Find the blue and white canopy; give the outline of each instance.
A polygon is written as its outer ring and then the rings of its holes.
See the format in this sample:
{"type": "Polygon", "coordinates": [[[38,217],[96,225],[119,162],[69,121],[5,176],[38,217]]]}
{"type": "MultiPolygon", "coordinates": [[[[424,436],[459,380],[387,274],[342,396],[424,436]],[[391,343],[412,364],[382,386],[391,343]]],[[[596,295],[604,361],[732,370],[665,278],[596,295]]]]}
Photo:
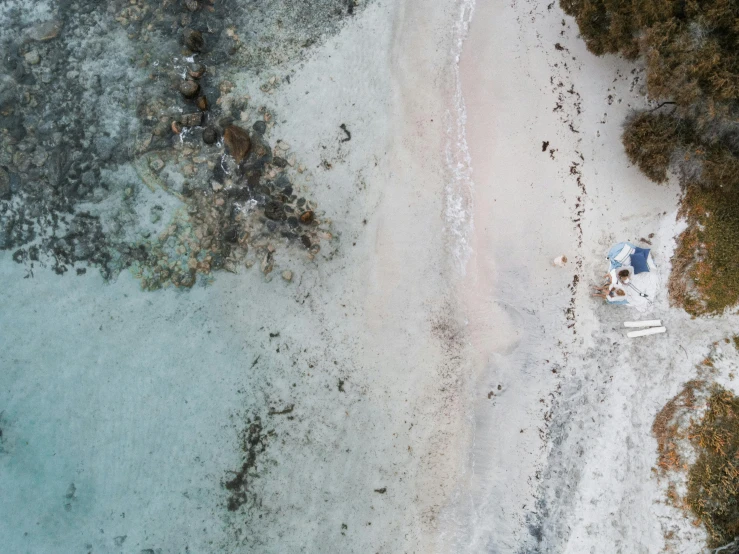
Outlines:
{"type": "Polygon", "coordinates": [[[607,257],[609,261],[609,272],[612,281],[611,288],[621,288],[625,292],[625,296],[608,297],[607,301],[611,304],[635,306],[639,311],[648,311],[652,306],[659,287],[659,278],[649,249],[644,249],[627,242],[621,242],[614,245],[609,249],[607,257]],[[630,277],[627,283],[619,282],[617,275],[620,268],[628,268],[630,272],[630,277]]]}

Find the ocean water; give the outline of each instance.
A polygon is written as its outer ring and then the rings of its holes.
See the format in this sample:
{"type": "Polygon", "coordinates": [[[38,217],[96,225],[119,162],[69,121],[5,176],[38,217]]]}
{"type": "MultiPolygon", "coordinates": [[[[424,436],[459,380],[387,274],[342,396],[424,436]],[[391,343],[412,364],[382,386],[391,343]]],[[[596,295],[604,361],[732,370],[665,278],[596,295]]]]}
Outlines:
{"type": "MultiPolygon", "coordinates": [[[[430,155],[440,182],[424,181],[422,193],[407,184],[428,168],[405,151],[415,123],[398,120],[399,106],[430,115],[409,101],[424,96],[401,88],[394,62],[408,51],[397,36],[419,33],[400,5],[388,1],[316,0],[308,3],[231,0],[6,1],[0,5],[0,42],[5,70],[0,76],[0,388],[0,552],[121,552],[143,554],[198,552],[405,552],[433,542],[434,523],[457,471],[443,445],[454,444],[463,352],[446,262],[458,278],[470,253],[472,181],[457,63],[474,3],[451,1],[429,12],[430,27],[450,34],[423,36],[445,46],[445,57],[430,53],[449,92],[444,128],[438,128],[439,152],[430,155]]],[[[427,105],[444,115],[433,89],[427,105]]]]}
{"type": "MultiPolygon", "coordinates": [[[[341,249],[341,234],[351,243],[349,220],[361,228],[367,205],[376,204],[376,192],[356,192],[354,170],[340,166],[358,129],[349,118],[352,98],[331,98],[333,113],[307,122],[297,104],[321,103],[323,72],[334,69],[314,53],[328,44],[355,58],[351,39],[340,34],[361,17],[367,33],[387,41],[386,10],[342,0],[261,4],[234,0],[3,2],[0,9],[3,68],[0,99],[0,272],[5,283],[0,294],[0,548],[4,552],[321,552],[326,544],[334,551],[365,552],[382,543],[396,551],[406,496],[373,492],[387,488],[395,446],[383,439],[397,424],[380,403],[367,401],[378,385],[366,380],[375,361],[362,361],[360,306],[351,304],[350,276],[358,264],[341,249]],[[332,143],[332,153],[318,145],[317,135],[332,143]],[[384,510],[373,508],[384,497],[384,510]]],[[[387,90],[364,85],[366,97],[382,99],[387,90]]],[[[379,71],[381,60],[369,61],[355,72],[379,71]]]]}

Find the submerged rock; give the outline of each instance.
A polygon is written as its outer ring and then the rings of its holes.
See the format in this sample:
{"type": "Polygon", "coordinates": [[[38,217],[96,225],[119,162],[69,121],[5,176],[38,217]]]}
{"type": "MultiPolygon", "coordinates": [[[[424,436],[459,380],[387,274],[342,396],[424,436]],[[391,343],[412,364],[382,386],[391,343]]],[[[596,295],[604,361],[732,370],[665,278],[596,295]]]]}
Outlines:
{"type": "Polygon", "coordinates": [[[264,134],[266,131],[266,124],[265,122],[260,120],[260,121],[255,122],[253,126],[254,131],[260,134],[264,134]]]}
{"type": "Polygon", "coordinates": [[[7,171],[0,166],[0,199],[8,198],[11,194],[11,188],[10,177],[7,171]]]}
{"type": "Polygon", "coordinates": [[[189,127],[199,126],[202,124],[203,116],[201,112],[191,113],[181,115],[181,121],[184,126],[189,127]]]}
{"type": "Polygon", "coordinates": [[[186,98],[194,98],[198,94],[200,87],[198,83],[194,81],[190,80],[185,80],[180,84],[179,89],[180,93],[186,98]]]}
{"type": "Polygon", "coordinates": [[[248,133],[244,130],[234,125],[229,125],[224,131],[223,137],[225,145],[228,147],[230,153],[239,164],[248,154],[251,149],[251,140],[248,133]]]}
{"type": "Polygon", "coordinates": [[[201,32],[190,28],[186,28],[183,34],[183,38],[185,46],[194,52],[201,52],[205,45],[205,43],[201,32]]]}
{"type": "Polygon", "coordinates": [[[32,50],[25,54],[24,58],[26,62],[30,65],[36,65],[40,63],[40,56],[37,50],[32,50]]]}
{"type": "Polygon", "coordinates": [[[203,143],[210,145],[216,143],[218,140],[218,132],[212,127],[207,127],[203,132],[203,143]]]}
{"type": "Polygon", "coordinates": [[[188,76],[194,79],[199,79],[205,74],[206,68],[203,64],[197,63],[193,63],[189,65],[187,72],[188,76]]]}
{"type": "Polygon", "coordinates": [[[29,39],[42,42],[54,39],[60,34],[63,24],[60,20],[51,20],[36,25],[30,28],[28,32],[28,37],[29,39]]]}
{"type": "MultiPolygon", "coordinates": [[[[302,226],[300,215],[315,204],[297,206],[290,180],[295,157],[283,144],[274,151],[265,136],[275,117],[264,105],[251,105],[246,92],[224,78],[247,66],[257,72],[303,53],[305,47],[295,46],[339,28],[332,24],[336,0],[317,0],[305,14],[288,4],[227,2],[226,14],[215,0],[173,0],[162,6],[146,1],[97,2],[84,0],[77,9],[59,8],[45,21],[23,25],[9,44],[11,56],[0,79],[0,122],[8,140],[0,143],[0,198],[5,210],[0,215],[0,248],[16,252],[20,261],[53,268],[57,273],[74,272],[80,262],[99,269],[106,280],[129,268],[148,291],[170,285],[189,287],[212,271],[244,261],[248,249],[256,264],[263,260],[265,240],[274,240],[279,247],[299,249],[298,255],[312,257],[299,246],[314,247],[324,238],[317,226],[302,226]],[[87,214],[86,206],[109,198],[113,209],[87,214]],[[132,164],[139,180],[116,169],[132,164]],[[149,189],[162,201],[161,208],[150,205],[149,189]],[[218,144],[225,129],[225,150],[205,146],[218,144]],[[231,42],[239,46],[229,56],[231,42]]],[[[267,249],[264,269],[271,269],[273,250],[267,249]]],[[[269,78],[269,92],[277,91],[277,77],[269,78]]]]}
{"type": "Polygon", "coordinates": [[[283,206],[283,204],[277,201],[270,201],[265,208],[265,216],[269,219],[275,221],[281,221],[285,219],[286,215],[283,206]]]}

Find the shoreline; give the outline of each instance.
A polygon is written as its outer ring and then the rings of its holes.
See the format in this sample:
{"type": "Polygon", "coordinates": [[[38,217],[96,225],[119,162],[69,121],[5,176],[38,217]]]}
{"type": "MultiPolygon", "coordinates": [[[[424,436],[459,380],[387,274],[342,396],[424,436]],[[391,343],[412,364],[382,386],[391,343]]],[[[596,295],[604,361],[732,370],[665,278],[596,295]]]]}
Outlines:
{"type": "MultiPolygon", "coordinates": [[[[494,546],[508,552],[527,543],[526,517],[536,490],[531,478],[540,466],[544,447],[537,430],[547,407],[539,401],[556,387],[557,377],[546,366],[559,360],[557,343],[565,337],[561,324],[568,299],[558,294],[572,279],[571,271],[553,269],[549,260],[564,253],[575,259],[574,240],[567,205],[553,203],[552,193],[538,190],[543,183],[558,181],[558,166],[540,164],[540,143],[531,144],[529,128],[536,124],[547,138],[557,136],[556,123],[546,116],[542,122],[537,121],[537,104],[545,100],[527,93],[527,76],[520,60],[514,68],[509,60],[516,58],[520,40],[515,35],[517,29],[509,23],[511,7],[500,1],[479,0],[460,59],[460,77],[467,113],[467,133],[474,186],[474,231],[471,238],[471,254],[461,289],[472,353],[471,404],[474,431],[469,450],[468,470],[457,505],[448,515],[450,526],[457,531],[448,531],[451,551],[476,551],[494,546]]],[[[574,200],[574,190],[564,190],[568,200],[574,200]]]]}

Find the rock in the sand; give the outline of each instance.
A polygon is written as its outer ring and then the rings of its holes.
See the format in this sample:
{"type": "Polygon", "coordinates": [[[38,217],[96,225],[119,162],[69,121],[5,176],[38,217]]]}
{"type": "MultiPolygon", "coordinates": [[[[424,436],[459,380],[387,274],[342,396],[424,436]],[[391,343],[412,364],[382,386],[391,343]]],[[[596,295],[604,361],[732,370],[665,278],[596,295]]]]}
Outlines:
{"type": "Polygon", "coordinates": [[[30,28],[28,32],[28,36],[31,40],[40,41],[47,41],[55,38],[60,34],[63,23],[59,20],[51,20],[36,25],[30,28]]]}
{"type": "Polygon", "coordinates": [[[273,165],[274,165],[280,168],[285,168],[288,164],[287,165],[287,160],[281,157],[277,156],[275,156],[272,161],[273,165]]]}
{"type": "Polygon", "coordinates": [[[11,190],[10,177],[6,170],[0,167],[0,198],[8,198],[11,194],[11,190]]]}
{"type": "Polygon", "coordinates": [[[224,135],[223,136],[225,145],[228,147],[230,153],[239,164],[248,154],[251,148],[251,140],[248,133],[244,130],[234,125],[229,125],[224,131],[224,135]]]}
{"type": "Polygon", "coordinates": [[[210,145],[215,144],[218,140],[218,134],[216,130],[212,127],[207,127],[203,133],[203,142],[210,145]]]}
{"type": "Polygon", "coordinates": [[[193,63],[188,66],[187,72],[189,77],[193,79],[200,79],[204,74],[207,68],[203,64],[197,63],[193,63]]]}
{"type": "Polygon", "coordinates": [[[207,98],[204,96],[199,96],[196,101],[196,104],[199,109],[204,112],[208,110],[209,106],[207,98]]]}
{"type": "Polygon", "coordinates": [[[40,57],[39,53],[35,50],[32,50],[25,54],[24,58],[26,62],[30,65],[36,65],[41,62],[40,61],[40,57]]]}
{"type": "Polygon", "coordinates": [[[566,264],[568,260],[566,256],[565,255],[561,255],[561,256],[556,257],[552,262],[554,266],[558,267],[562,267],[566,264]]]}
{"type": "Polygon", "coordinates": [[[306,210],[308,211],[304,211],[300,216],[300,222],[307,225],[310,224],[314,221],[314,212],[310,210],[306,210]]]}
{"type": "Polygon", "coordinates": [[[196,0],[185,0],[185,5],[188,10],[192,12],[194,12],[198,10],[198,1],[196,0]]]}
{"type": "Polygon", "coordinates": [[[265,216],[269,219],[275,221],[280,221],[285,220],[286,216],[282,203],[275,201],[271,201],[266,205],[265,210],[265,216]]]}
{"type": "Polygon", "coordinates": [[[289,270],[286,270],[282,272],[282,277],[284,280],[289,282],[292,281],[293,277],[293,272],[289,270]]]}
{"type": "Polygon", "coordinates": [[[265,122],[260,120],[254,123],[253,126],[254,131],[260,134],[264,134],[266,131],[266,124],[265,122]]]}
{"type": "Polygon", "coordinates": [[[201,32],[190,28],[186,28],[183,34],[183,38],[185,46],[194,52],[200,52],[204,47],[205,43],[201,32]]]}
{"type": "Polygon", "coordinates": [[[197,82],[190,80],[185,80],[180,84],[179,89],[180,93],[186,98],[194,98],[198,93],[200,88],[197,82]]]}

